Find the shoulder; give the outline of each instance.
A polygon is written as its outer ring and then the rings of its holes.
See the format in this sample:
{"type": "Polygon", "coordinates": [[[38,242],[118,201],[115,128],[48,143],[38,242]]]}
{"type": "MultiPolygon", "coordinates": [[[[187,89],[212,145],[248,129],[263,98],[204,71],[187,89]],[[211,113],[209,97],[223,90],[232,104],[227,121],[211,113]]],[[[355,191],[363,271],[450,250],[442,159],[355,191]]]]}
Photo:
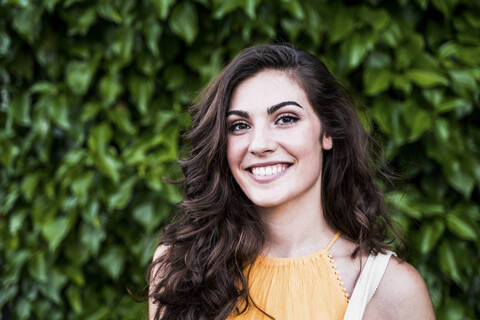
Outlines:
{"type": "Polygon", "coordinates": [[[151,281],[155,281],[154,282],[158,281],[159,265],[159,259],[166,254],[167,250],[168,250],[168,246],[164,245],[159,245],[155,250],[152,261],[151,266],[150,274],[151,278],[151,281]]]}
{"type": "Polygon", "coordinates": [[[149,282],[149,308],[148,306],[149,314],[149,319],[151,320],[155,319],[155,316],[157,312],[158,306],[157,301],[156,303],[155,295],[159,293],[159,289],[155,286],[161,281],[162,273],[159,268],[158,262],[161,257],[167,252],[168,247],[164,245],[159,245],[155,250],[152,263],[150,267],[149,282]]]}
{"type": "Polygon", "coordinates": [[[158,260],[167,250],[168,247],[165,245],[159,245],[156,249],[154,253],[153,260],[154,261],[158,260]]]}
{"type": "Polygon", "coordinates": [[[416,269],[411,265],[392,256],[388,264],[384,275],[372,299],[366,309],[364,319],[435,319],[435,317],[428,290],[422,277],[416,269]]]}

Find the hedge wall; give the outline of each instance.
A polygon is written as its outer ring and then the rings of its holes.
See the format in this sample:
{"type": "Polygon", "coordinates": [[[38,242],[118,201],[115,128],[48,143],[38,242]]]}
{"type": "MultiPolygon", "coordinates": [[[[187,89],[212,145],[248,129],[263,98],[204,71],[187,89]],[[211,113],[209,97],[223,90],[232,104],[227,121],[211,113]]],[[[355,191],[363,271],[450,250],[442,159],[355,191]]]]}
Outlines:
{"type": "Polygon", "coordinates": [[[136,292],[145,285],[145,270],[152,257],[156,237],[182,197],[178,187],[165,184],[161,177],[180,178],[176,160],[183,149],[180,137],[191,121],[186,111],[199,89],[243,47],[258,43],[288,41],[321,57],[366,110],[365,124],[384,147],[389,162],[405,180],[394,190],[385,189],[393,217],[400,223],[410,250],[409,260],[424,275],[439,319],[480,319],[480,212],[479,205],[480,165],[479,160],[480,2],[467,0],[329,1],[285,0],[178,0],[0,0],[0,305],[3,319],[146,319],[146,304],[136,303],[127,295],[127,287],[136,292]]]}

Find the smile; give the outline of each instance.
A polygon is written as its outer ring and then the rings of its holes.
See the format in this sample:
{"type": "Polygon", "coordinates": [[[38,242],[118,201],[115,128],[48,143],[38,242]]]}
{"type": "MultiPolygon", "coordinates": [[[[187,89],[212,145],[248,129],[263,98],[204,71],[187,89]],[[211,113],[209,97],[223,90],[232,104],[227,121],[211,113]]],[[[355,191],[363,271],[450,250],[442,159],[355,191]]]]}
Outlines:
{"type": "Polygon", "coordinates": [[[278,178],[284,174],[289,168],[292,164],[286,164],[279,164],[257,167],[250,167],[247,171],[252,178],[257,182],[261,183],[265,183],[270,182],[278,178]]]}

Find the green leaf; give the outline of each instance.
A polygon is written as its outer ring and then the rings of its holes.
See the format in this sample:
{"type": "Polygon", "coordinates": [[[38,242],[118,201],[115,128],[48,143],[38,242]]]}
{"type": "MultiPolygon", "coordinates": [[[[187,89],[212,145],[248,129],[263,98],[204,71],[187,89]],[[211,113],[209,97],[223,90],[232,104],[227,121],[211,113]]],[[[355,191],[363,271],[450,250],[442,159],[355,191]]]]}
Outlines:
{"type": "Polygon", "coordinates": [[[48,111],[49,117],[51,121],[61,128],[67,130],[70,128],[69,113],[69,106],[67,96],[62,94],[56,96],[49,99],[50,104],[48,106],[48,111]]]}
{"type": "Polygon", "coordinates": [[[12,116],[15,122],[20,124],[26,126],[30,125],[31,121],[30,114],[30,109],[31,101],[29,92],[24,92],[13,97],[9,109],[8,109],[12,116]]]}
{"type": "Polygon", "coordinates": [[[123,105],[120,104],[108,111],[108,117],[118,128],[122,130],[126,133],[131,135],[135,135],[137,131],[136,128],[131,121],[132,117],[128,109],[123,105]]]}
{"type": "Polygon", "coordinates": [[[412,87],[411,83],[405,76],[395,74],[397,75],[393,75],[393,86],[398,89],[403,91],[404,93],[409,94],[410,94],[412,87]]]}
{"type": "Polygon", "coordinates": [[[331,20],[328,26],[328,36],[331,42],[331,43],[335,43],[343,39],[352,32],[355,28],[355,21],[353,16],[350,11],[349,13],[348,8],[339,5],[334,15],[330,15],[331,20]]]}
{"type": "Polygon", "coordinates": [[[387,26],[390,21],[390,17],[387,11],[384,9],[375,10],[365,6],[362,6],[359,11],[358,15],[362,21],[372,26],[374,30],[382,30],[387,26]]]}
{"type": "Polygon", "coordinates": [[[185,80],[186,77],[184,69],[181,65],[170,65],[165,69],[164,76],[163,76],[169,90],[176,90],[180,88],[183,84],[185,80]]]}
{"type": "Polygon", "coordinates": [[[85,9],[75,9],[70,11],[65,14],[65,19],[68,24],[68,36],[79,35],[84,36],[88,32],[90,28],[95,22],[97,18],[96,9],[93,7],[89,7],[85,9]]]}
{"type": "Polygon", "coordinates": [[[122,18],[117,8],[113,5],[117,3],[116,2],[108,0],[101,0],[97,2],[97,11],[99,15],[100,16],[105,19],[113,22],[118,24],[122,22],[122,18]]]}
{"type": "Polygon", "coordinates": [[[148,105],[153,94],[154,88],[154,84],[152,80],[148,78],[137,76],[133,76],[129,78],[129,89],[133,99],[138,109],[141,114],[147,114],[148,105]]]}
{"type": "MultiPolygon", "coordinates": [[[[305,13],[300,2],[298,1],[281,1],[280,3],[282,6],[284,8],[294,17],[299,20],[303,20],[305,17],[305,13]]],[[[243,2],[237,0],[237,2],[243,2]]]]}
{"type": "Polygon", "coordinates": [[[48,222],[42,226],[42,234],[47,241],[49,246],[49,251],[54,251],[67,234],[69,228],[69,224],[68,219],[64,217],[54,219],[53,221],[48,222]]]}
{"type": "Polygon", "coordinates": [[[169,13],[169,11],[171,7],[175,2],[175,0],[152,0],[152,1],[155,6],[158,17],[162,20],[165,20],[167,17],[169,13]]]}
{"type": "Polygon", "coordinates": [[[75,313],[80,314],[82,311],[82,300],[81,295],[82,297],[81,291],[79,287],[74,285],[70,285],[67,290],[66,293],[69,302],[73,309],[75,313]]]}
{"type": "Polygon", "coordinates": [[[91,171],[85,171],[87,172],[82,172],[80,175],[75,177],[71,183],[71,191],[72,189],[74,195],[78,198],[81,203],[85,203],[88,198],[88,196],[89,190],[93,182],[95,175],[95,173],[91,171]]]}
{"type": "Polygon", "coordinates": [[[40,174],[36,172],[30,174],[28,174],[23,178],[22,183],[20,189],[21,190],[24,197],[30,202],[33,198],[34,193],[37,186],[40,178],[41,178],[40,174]]]}
{"type": "Polygon", "coordinates": [[[405,73],[406,77],[414,82],[418,85],[424,88],[429,88],[438,85],[448,85],[448,79],[444,76],[436,72],[432,71],[416,69],[412,69],[405,73]]]}
{"type": "Polygon", "coordinates": [[[157,212],[151,202],[146,202],[140,205],[139,205],[134,209],[133,214],[134,219],[143,226],[148,233],[152,232],[158,225],[164,217],[157,212]]]}
{"type": "Polygon", "coordinates": [[[58,88],[56,84],[46,81],[39,81],[34,84],[29,90],[30,94],[40,93],[41,94],[54,95],[58,94],[58,88]]]}
{"type": "Polygon", "coordinates": [[[89,149],[95,152],[102,154],[106,152],[106,149],[110,142],[112,138],[113,133],[111,127],[106,123],[100,123],[91,129],[88,141],[88,145],[89,149]]]}
{"type": "Polygon", "coordinates": [[[440,11],[441,11],[446,18],[450,18],[453,5],[454,5],[452,1],[446,0],[432,0],[433,5],[440,11]]]}
{"type": "Polygon", "coordinates": [[[82,95],[86,93],[91,83],[94,74],[96,70],[96,66],[89,62],[83,61],[71,61],[66,68],[66,80],[67,86],[77,95],[82,95]]]}
{"type": "Polygon", "coordinates": [[[100,257],[99,263],[112,279],[117,280],[124,269],[125,259],[125,253],[123,249],[119,247],[111,247],[100,257]]]}
{"type": "Polygon", "coordinates": [[[402,113],[403,117],[406,123],[410,129],[410,132],[408,140],[411,142],[415,141],[420,138],[425,131],[429,130],[432,126],[432,118],[429,113],[418,106],[412,101],[414,100],[410,100],[403,106],[402,113]]]}
{"type": "Polygon", "coordinates": [[[391,71],[384,69],[375,69],[368,69],[364,72],[363,83],[364,81],[365,90],[366,94],[371,95],[375,95],[384,91],[389,87],[391,79],[391,71]]]}
{"type": "Polygon", "coordinates": [[[197,35],[198,31],[198,20],[197,13],[195,7],[192,3],[188,2],[182,2],[173,9],[171,16],[169,20],[169,25],[172,31],[183,39],[184,39],[187,44],[191,44],[195,39],[197,35]]]}
{"type": "Polygon", "coordinates": [[[343,55],[347,58],[348,65],[350,69],[357,67],[363,60],[369,51],[373,50],[376,39],[375,38],[376,36],[372,33],[361,32],[356,32],[344,41],[341,46],[341,51],[343,55]]]}
{"type": "Polygon", "coordinates": [[[84,223],[82,223],[79,234],[80,242],[85,248],[93,256],[97,256],[100,249],[100,245],[106,239],[106,234],[104,230],[97,228],[91,226],[84,223]]]}
{"type": "Polygon", "coordinates": [[[215,19],[220,19],[224,18],[224,16],[238,8],[241,8],[243,4],[244,0],[231,0],[229,1],[224,1],[220,2],[220,6],[215,10],[214,9],[213,15],[215,19]]]}
{"type": "Polygon", "coordinates": [[[465,319],[465,308],[464,304],[451,298],[448,298],[440,310],[438,310],[439,315],[438,320],[461,320],[465,319]]]}
{"type": "Polygon", "coordinates": [[[15,315],[16,315],[15,319],[23,320],[24,319],[28,319],[30,316],[32,307],[30,301],[23,297],[20,297],[18,302],[16,303],[15,308],[15,315]]]}
{"type": "Polygon", "coordinates": [[[475,184],[475,178],[468,172],[465,169],[462,165],[458,160],[455,160],[450,162],[444,167],[446,176],[448,181],[451,186],[463,195],[466,199],[470,198],[472,192],[475,184]]]}
{"type": "Polygon", "coordinates": [[[13,15],[13,28],[26,40],[31,44],[36,39],[41,29],[41,24],[39,24],[42,16],[43,10],[39,7],[33,4],[31,4],[20,10],[13,15]]]}
{"type": "Polygon", "coordinates": [[[121,27],[114,30],[110,35],[111,39],[109,43],[108,51],[105,54],[107,58],[112,60],[109,66],[109,70],[111,74],[117,73],[119,69],[126,65],[132,60],[134,44],[135,32],[133,28],[121,27]]]}
{"type": "Polygon", "coordinates": [[[60,271],[59,271],[57,267],[52,267],[48,273],[48,282],[40,284],[39,288],[43,295],[44,295],[54,302],[58,304],[62,303],[61,291],[67,282],[68,280],[66,276],[60,271]]]}
{"type": "Polygon", "coordinates": [[[467,240],[471,240],[473,241],[477,239],[477,234],[475,230],[472,226],[470,222],[463,218],[462,216],[450,214],[447,214],[446,219],[446,223],[449,230],[461,238],[467,240]]]}
{"type": "Polygon", "coordinates": [[[108,75],[103,77],[100,81],[99,88],[99,92],[102,99],[103,106],[109,106],[115,102],[117,98],[122,92],[123,88],[120,77],[117,73],[113,75],[108,75]]]}
{"type": "Polygon", "coordinates": [[[31,259],[28,265],[29,272],[32,277],[38,281],[42,282],[46,282],[47,280],[47,266],[45,260],[45,254],[42,252],[37,252],[33,254],[32,253],[31,259]]]}
{"type": "Polygon", "coordinates": [[[28,214],[29,212],[25,209],[20,209],[15,211],[13,215],[10,217],[9,226],[9,233],[12,235],[17,235],[18,231],[22,229],[25,218],[28,214]]]}
{"type": "Polygon", "coordinates": [[[96,166],[107,176],[116,184],[120,181],[120,171],[122,167],[121,161],[114,155],[110,152],[106,152],[104,153],[99,153],[95,155],[94,160],[96,166]]]}
{"type": "Polygon", "coordinates": [[[413,201],[409,198],[409,194],[403,193],[405,192],[391,192],[387,194],[386,198],[389,204],[393,205],[393,206],[412,217],[417,218],[421,218],[422,213],[414,206],[413,201]]]}
{"type": "Polygon", "coordinates": [[[146,44],[151,53],[156,57],[160,56],[159,55],[160,42],[161,38],[162,30],[162,25],[153,19],[152,21],[148,21],[148,24],[145,24],[143,28],[143,32],[145,39],[146,44]]]}
{"type": "Polygon", "coordinates": [[[430,223],[426,223],[421,229],[420,234],[420,252],[424,255],[428,254],[435,246],[442,236],[444,232],[445,226],[441,220],[438,219],[430,223]]]}
{"type": "Polygon", "coordinates": [[[135,176],[130,178],[119,186],[118,187],[117,192],[109,196],[108,201],[109,208],[114,209],[123,209],[127,205],[131,198],[133,189],[137,180],[135,176]]]}
{"type": "Polygon", "coordinates": [[[85,279],[84,274],[83,274],[81,269],[77,266],[71,265],[73,264],[68,264],[63,271],[64,274],[71,280],[76,284],[80,286],[84,286],[85,284],[85,279]]]}
{"type": "Polygon", "coordinates": [[[456,282],[460,282],[460,275],[455,256],[453,251],[448,240],[445,239],[441,242],[438,253],[439,263],[440,269],[456,282]]]}
{"type": "Polygon", "coordinates": [[[435,105],[435,110],[439,113],[448,112],[455,109],[460,108],[467,106],[471,106],[471,103],[461,98],[451,98],[435,105]]]}

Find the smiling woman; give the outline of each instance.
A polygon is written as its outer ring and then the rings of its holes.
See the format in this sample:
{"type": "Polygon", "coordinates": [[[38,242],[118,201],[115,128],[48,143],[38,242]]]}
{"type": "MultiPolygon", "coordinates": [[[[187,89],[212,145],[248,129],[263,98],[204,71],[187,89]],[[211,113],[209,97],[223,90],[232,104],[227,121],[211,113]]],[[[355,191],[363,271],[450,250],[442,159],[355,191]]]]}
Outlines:
{"type": "Polygon", "coordinates": [[[150,287],[150,319],[424,319],[434,319],[433,309],[423,280],[412,266],[393,257],[385,241],[387,228],[391,226],[382,195],[374,180],[377,171],[368,153],[368,136],[362,126],[346,93],[324,65],[315,56],[287,45],[263,45],[244,49],[208,86],[197,105],[192,108],[193,122],[187,137],[191,149],[188,157],[180,162],[184,175],[184,199],[181,204],[178,219],[166,228],[147,274],[150,287]]]}

